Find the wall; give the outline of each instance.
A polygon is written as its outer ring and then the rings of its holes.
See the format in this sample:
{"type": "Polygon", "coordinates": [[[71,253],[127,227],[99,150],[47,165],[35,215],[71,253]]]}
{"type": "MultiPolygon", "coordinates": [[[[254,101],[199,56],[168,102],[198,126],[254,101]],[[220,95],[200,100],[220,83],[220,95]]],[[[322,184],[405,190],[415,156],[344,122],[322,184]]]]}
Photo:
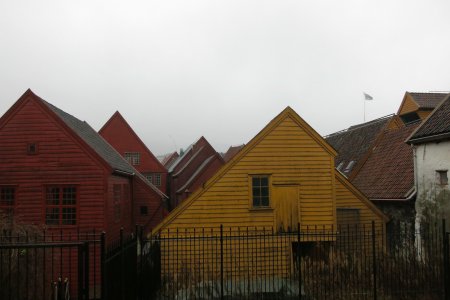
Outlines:
{"type": "Polygon", "coordinates": [[[443,218],[450,219],[450,192],[449,185],[440,185],[437,180],[436,170],[448,170],[447,174],[450,178],[450,141],[444,141],[437,143],[428,143],[415,146],[415,171],[417,192],[416,209],[417,214],[416,219],[416,226],[420,226],[421,220],[431,218],[438,221],[443,218]]]}

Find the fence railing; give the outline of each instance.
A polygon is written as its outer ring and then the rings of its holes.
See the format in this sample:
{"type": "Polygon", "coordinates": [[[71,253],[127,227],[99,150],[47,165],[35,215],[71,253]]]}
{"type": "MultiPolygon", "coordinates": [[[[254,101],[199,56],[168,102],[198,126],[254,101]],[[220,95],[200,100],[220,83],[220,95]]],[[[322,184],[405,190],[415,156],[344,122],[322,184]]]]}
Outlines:
{"type": "Polygon", "coordinates": [[[348,225],[326,230],[320,226],[301,231],[287,232],[278,232],[271,228],[187,228],[175,230],[165,230],[147,241],[147,252],[160,253],[160,285],[153,295],[154,299],[303,299],[442,299],[448,295],[449,252],[447,236],[440,225],[426,226],[426,230],[419,232],[403,228],[386,237],[382,228],[376,228],[374,224],[366,225],[348,225]]]}
{"type": "Polygon", "coordinates": [[[420,233],[408,228],[398,228],[386,236],[383,228],[376,228],[374,224],[358,225],[352,224],[330,229],[318,226],[302,228],[291,232],[280,232],[272,228],[244,227],[187,228],[163,231],[146,239],[138,229],[131,235],[121,232],[119,241],[106,243],[106,234],[96,232],[69,234],[59,232],[36,234],[0,235],[0,299],[68,299],[124,299],[450,299],[450,260],[449,233],[445,232],[445,224],[423,225],[420,233]]]}

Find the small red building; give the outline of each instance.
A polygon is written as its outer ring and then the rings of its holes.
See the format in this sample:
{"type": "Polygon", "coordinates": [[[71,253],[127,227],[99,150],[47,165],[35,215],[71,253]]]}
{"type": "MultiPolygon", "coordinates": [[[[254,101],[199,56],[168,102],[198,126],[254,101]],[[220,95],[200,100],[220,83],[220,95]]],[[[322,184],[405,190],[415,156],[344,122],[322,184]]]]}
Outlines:
{"type": "Polygon", "coordinates": [[[168,171],[163,165],[153,154],[143,142],[127,122],[119,112],[117,111],[105,124],[99,131],[100,135],[111,145],[137,170],[150,182],[164,193],[166,193],[167,179],[168,171]]]}
{"type": "Polygon", "coordinates": [[[0,177],[1,209],[14,215],[20,222],[45,226],[50,230],[57,229],[67,233],[74,231],[105,230],[109,240],[114,240],[121,226],[128,232],[134,230],[135,223],[145,225],[147,230],[159,223],[165,214],[164,203],[167,197],[141,175],[109,144],[93,129],[86,123],[63,111],[35,95],[31,90],[27,90],[20,98],[0,119],[0,177]]]}
{"type": "Polygon", "coordinates": [[[188,147],[170,166],[169,171],[170,181],[169,185],[171,210],[179,204],[191,194],[200,187],[210,178],[214,175],[217,170],[225,164],[225,163],[222,157],[209,143],[206,139],[202,136],[198,141],[188,147]]]}

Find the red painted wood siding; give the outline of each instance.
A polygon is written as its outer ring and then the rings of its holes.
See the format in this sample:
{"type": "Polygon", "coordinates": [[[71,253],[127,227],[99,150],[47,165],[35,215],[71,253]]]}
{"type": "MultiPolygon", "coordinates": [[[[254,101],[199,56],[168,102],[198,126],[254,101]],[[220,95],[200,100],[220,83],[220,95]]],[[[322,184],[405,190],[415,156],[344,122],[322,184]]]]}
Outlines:
{"type": "Polygon", "coordinates": [[[26,101],[22,107],[8,121],[0,130],[0,183],[6,185],[16,185],[16,201],[14,209],[21,222],[36,224],[45,224],[45,185],[60,185],[69,184],[77,186],[78,199],[77,208],[77,226],[81,231],[96,228],[104,228],[105,176],[105,168],[83,150],[77,141],[69,133],[64,131],[58,122],[48,116],[46,112],[35,101],[26,101]],[[28,155],[26,149],[27,143],[37,143],[38,153],[34,155],[28,155]]]}
{"type": "Polygon", "coordinates": [[[105,140],[109,142],[123,157],[126,152],[140,152],[140,165],[133,165],[133,167],[143,174],[148,173],[161,173],[161,186],[157,187],[164,193],[166,193],[167,179],[167,171],[157,159],[143,143],[140,139],[123,118],[120,114],[116,113],[105,125],[99,132],[105,140]]]}

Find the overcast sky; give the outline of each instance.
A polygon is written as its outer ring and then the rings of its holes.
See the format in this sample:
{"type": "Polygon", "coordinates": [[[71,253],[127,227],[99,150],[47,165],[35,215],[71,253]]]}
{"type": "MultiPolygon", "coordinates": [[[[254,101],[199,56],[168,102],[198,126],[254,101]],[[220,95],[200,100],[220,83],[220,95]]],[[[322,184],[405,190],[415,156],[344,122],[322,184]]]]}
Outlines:
{"type": "Polygon", "coordinates": [[[450,0],[418,1],[414,0],[296,1],[252,1],[240,0],[214,1],[164,0],[128,1],[0,0],[0,116],[29,88],[42,98],[80,119],[85,120],[97,131],[117,109],[156,155],[186,147],[203,135],[219,151],[224,151],[231,145],[246,143],[286,106],[290,106],[323,136],[364,121],[364,91],[375,99],[366,103],[366,119],[371,120],[397,111],[405,91],[450,91],[450,0]]]}

